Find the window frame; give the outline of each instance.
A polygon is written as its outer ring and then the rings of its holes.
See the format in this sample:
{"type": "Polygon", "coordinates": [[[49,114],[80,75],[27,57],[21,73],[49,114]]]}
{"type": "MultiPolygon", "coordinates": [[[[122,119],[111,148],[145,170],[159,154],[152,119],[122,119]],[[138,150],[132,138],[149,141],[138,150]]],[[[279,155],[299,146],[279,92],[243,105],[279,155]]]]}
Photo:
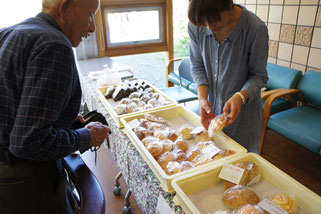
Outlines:
{"type": "Polygon", "coordinates": [[[172,4],[172,0],[108,0],[102,0],[100,7],[95,19],[96,25],[97,40],[98,42],[99,57],[110,56],[108,57],[124,55],[145,53],[166,51],[173,52],[173,35],[169,33],[174,31],[172,31],[172,24],[167,24],[172,22],[172,9],[171,11],[172,4]],[[162,21],[161,19],[162,27],[162,33],[163,41],[150,43],[130,44],[122,46],[113,47],[108,45],[107,38],[106,24],[105,9],[116,9],[137,8],[141,8],[150,7],[154,8],[159,7],[163,8],[162,9],[162,21]],[[169,13],[166,11],[170,11],[169,13]]]}

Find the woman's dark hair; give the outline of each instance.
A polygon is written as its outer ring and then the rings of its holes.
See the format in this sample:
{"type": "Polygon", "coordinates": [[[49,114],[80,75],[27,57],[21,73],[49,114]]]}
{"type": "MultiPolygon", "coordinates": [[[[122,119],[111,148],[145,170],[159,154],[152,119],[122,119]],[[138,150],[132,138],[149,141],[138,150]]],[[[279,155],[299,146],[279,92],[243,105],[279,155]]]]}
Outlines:
{"type": "Polygon", "coordinates": [[[190,22],[194,25],[198,27],[201,27],[206,25],[207,24],[212,24],[220,21],[221,19],[220,12],[222,12],[231,9],[233,6],[233,1],[231,0],[191,0],[189,1],[188,10],[188,17],[190,22]]]}

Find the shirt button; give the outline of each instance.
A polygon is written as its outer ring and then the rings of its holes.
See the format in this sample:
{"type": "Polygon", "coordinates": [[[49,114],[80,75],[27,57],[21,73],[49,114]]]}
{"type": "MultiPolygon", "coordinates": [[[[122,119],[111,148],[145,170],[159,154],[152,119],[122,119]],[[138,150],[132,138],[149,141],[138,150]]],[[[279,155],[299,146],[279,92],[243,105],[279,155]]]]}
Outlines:
{"type": "Polygon", "coordinates": [[[216,64],[218,61],[219,60],[216,60],[216,64]]]}
{"type": "Polygon", "coordinates": [[[221,45],[217,44],[217,48],[218,47],[221,45]]]}

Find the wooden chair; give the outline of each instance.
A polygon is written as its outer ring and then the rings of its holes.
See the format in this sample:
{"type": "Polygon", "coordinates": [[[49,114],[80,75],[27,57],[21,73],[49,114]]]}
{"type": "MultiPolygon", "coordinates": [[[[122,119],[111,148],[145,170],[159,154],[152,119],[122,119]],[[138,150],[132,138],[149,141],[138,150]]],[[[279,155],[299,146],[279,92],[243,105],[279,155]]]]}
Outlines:
{"type": "Polygon", "coordinates": [[[72,154],[64,158],[63,163],[64,167],[68,174],[70,180],[73,185],[77,191],[77,193],[74,192],[74,196],[79,205],[78,209],[80,214],[105,214],[105,200],[103,191],[98,181],[94,175],[81,158],[79,154],[72,154]]]}

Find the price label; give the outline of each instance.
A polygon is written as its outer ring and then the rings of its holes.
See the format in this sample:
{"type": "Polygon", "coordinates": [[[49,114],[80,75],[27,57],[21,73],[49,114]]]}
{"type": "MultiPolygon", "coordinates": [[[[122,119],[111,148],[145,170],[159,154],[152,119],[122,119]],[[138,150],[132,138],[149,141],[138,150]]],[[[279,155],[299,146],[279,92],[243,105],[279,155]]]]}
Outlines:
{"type": "Polygon", "coordinates": [[[197,127],[193,129],[190,133],[191,134],[197,134],[201,133],[204,129],[204,127],[197,127]]]}
{"type": "Polygon", "coordinates": [[[157,204],[156,211],[157,214],[174,214],[173,210],[170,207],[167,203],[163,196],[160,194],[158,198],[157,204]]]}
{"type": "Polygon", "coordinates": [[[221,150],[212,144],[210,144],[203,149],[202,150],[203,154],[210,158],[211,158],[217,154],[217,153],[221,151],[221,150]]]}
{"type": "Polygon", "coordinates": [[[227,164],[222,167],[222,168],[219,175],[219,178],[229,181],[235,184],[239,184],[240,181],[243,175],[244,171],[244,169],[233,165],[231,164],[227,164]]]}
{"type": "Polygon", "coordinates": [[[140,127],[140,123],[137,118],[133,120],[132,119],[129,123],[128,121],[128,125],[132,128],[130,129],[134,129],[138,127],[139,125],[140,127]]]}
{"type": "Polygon", "coordinates": [[[265,199],[261,201],[258,205],[259,206],[263,209],[271,214],[288,214],[288,212],[284,210],[280,207],[275,204],[271,201],[267,199],[265,199]]]}

